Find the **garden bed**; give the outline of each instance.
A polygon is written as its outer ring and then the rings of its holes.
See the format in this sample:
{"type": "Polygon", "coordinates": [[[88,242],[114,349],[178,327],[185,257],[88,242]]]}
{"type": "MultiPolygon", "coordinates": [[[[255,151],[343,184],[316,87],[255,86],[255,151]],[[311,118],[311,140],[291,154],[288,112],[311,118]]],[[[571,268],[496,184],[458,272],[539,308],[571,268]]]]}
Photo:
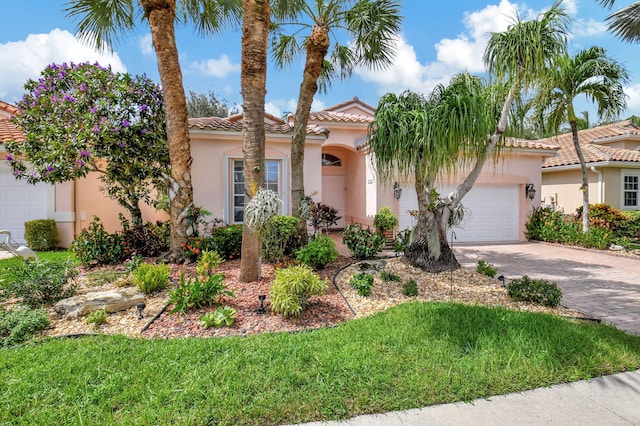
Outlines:
{"type": "MultiPolygon", "coordinates": [[[[386,269],[399,275],[404,283],[411,277],[418,283],[418,296],[410,297],[402,295],[402,283],[384,282],[377,273],[370,297],[361,297],[349,286],[349,278],[360,271],[352,258],[342,257],[318,273],[331,281],[327,295],[311,297],[307,308],[299,317],[286,318],[269,310],[269,287],[274,277],[272,264],[262,264],[262,281],[247,283],[239,283],[240,259],[224,262],[217,270],[226,274],[225,285],[235,291],[235,297],[227,297],[223,304],[233,307],[237,312],[237,320],[232,327],[211,328],[205,329],[200,326],[200,316],[214,308],[183,313],[170,314],[171,306],[167,307],[169,289],[146,296],[144,318],[139,320],[136,308],[110,314],[106,322],[98,326],[86,323],[86,318],[70,319],[60,318],[51,307],[47,310],[52,324],[42,335],[55,336],[88,333],[121,334],[133,337],[155,338],[202,337],[240,335],[282,331],[289,332],[335,326],[350,319],[371,315],[410,300],[431,301],[449,301],[490,306],[503,306],[514,309],[578,317],[583,316],[578,312],[561,307],[557,309],[547,308],[535,304],[513,301],[497,280],[478,273],[474,270],[463,268],[450,273],[430,274],[408,265],[399,258],[383,259],[386,269]],[[267,312],[263,314],[258,313],[259,295],[266,295],[267,312]]],[[[114,289],[117,284],[111,283],[100,286],[88,286],[86,277],[106,268],[82,271],[79,292],[114,289]]],[[[192,265],[172,265],[172,284],[180,282],[180,275],[194,276],[196,267],[192,265]]]]}

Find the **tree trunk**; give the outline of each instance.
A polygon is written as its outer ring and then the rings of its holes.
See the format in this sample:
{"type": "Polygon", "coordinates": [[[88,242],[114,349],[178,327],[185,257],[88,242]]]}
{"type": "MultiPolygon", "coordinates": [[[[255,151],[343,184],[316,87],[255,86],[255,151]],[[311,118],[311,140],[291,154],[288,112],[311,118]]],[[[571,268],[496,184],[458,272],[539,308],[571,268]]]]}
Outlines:
{"type": "MultiPolygon", "coordinates": [[[[243,20],[241,74],[241,88],[243,99],[243,140],[245,191],[245,206],[256,193],[264,184],[265,145],[264,114],[266,87],[267,53],[268,30],[270,23],[270,5],[269,0],[243,0],[244,16],[243,20]]],[[[245,282],[259,281],[261,277],[261,240],[260,235],[245,225],[243,231],[240,281],[245,282]]]]}
{"type": "MultiPolygon", "coordinates": [[[[313,27],[311,35],[306,43],[306,61],[303,76],[303,80],[300,86],[299,95],[294,124],[291,148],[291,194],[292,216],[300,218],[301,201],[305,195],[304,186],[304,164],[305,144],[307,128],[313,98],[318,88],[317,83],[322,74],[324,59],[328,51],[330,43],[328,32],[329,28],[323,24],[317,24],[313,27]]],[[[300,236],[306,236],[306,222],[300,221],[300,236]]]]}
{"type": "Polygon", "coordinates": [[[411,265],[418,267],[426,271],[434,273],[459,269],[460,265],[448,244],[446,234],[448,220],[447,207],[442,210],[435,209],[429,198],[429,194],[432,188],[432,179],[424,179],[419,171],[415,171],[416,180],[415,185],[418,201],[418,217],[411,241],[405,252],[405,256],[411,265]]]}
{"type": "Polygon", "coordinates": [[[579,143],[577,123],[574,119],[570,123],[572,132],[574,147],[578,156],[580,163],[582,175],[582,184],[580,189],[583,193],[583,200],[582,204],[583,208],[582,215],[582,228],[584,233],[588,233],[590,228],[589,209],[589,192],[588,183],[589,185],[586,163],[579,143]]]}
{"type": "Polygon", "coordinates": [[[186,101],[174,30],[176,0],[139,0],[149,22],[153,44],[157,55],[159,73],[164,95],[164,104],[166,116],[166,128],[171,174],[169,178],[169,192],[171,227],[170,246],[172,261],[180,261],[183,257],[181,245],[186,242],[187,236],[186,225],[184,221],[186,216],[185,212],[193,203],[193,193],[191,177],[191,165],[190,144],[188,128],[188,117],[186,101]]]}

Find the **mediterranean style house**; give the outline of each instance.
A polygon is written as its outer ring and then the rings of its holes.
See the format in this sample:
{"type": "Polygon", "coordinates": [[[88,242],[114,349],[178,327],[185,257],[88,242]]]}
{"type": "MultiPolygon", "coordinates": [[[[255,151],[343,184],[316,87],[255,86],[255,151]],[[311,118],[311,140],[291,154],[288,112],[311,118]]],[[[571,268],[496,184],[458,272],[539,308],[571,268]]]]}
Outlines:
{"type": "MultiPolygon", "coordinates": [[[[416,193],[411,181],[401,179],[387,183],[379,182],[372,164],[372,153],[367,151],[367,130],[376,109],[355,98],[311,114],[307,132],[304,166],[306,193],[318,201],[338,209],[341,218],[336,228],[341,228],[350,223],[372,224],[373,217],[379,208],[387,205],[399,217],[401,229],[413,227],[412,210],[416,210],[416,193]]],[[[532,141],[508,139],[497,162],[487,163],[474,187],[462,201],[469,213],[464,223],[454,230],[456,240],[461,242],[524,241],[524,225],[532,208],[540,204],[541,164],[554,156],[559,146],[551,141],[532,141]]],[[[98,216],[109,231],[117,230],[120,225],[118,214],[125,212],[100,191],[98,177],[92,176],[56,185],[30,185],[13,177],[0,144],[0,229],[9,229],[17,241],[23,242],[24,221],[40,218],[53,218],[57,221],[62,246],[68,246],[76,235],[90,224],[94,216],[98,216]]],[[[243,222],[244,188],[242,142],[242,114],[225,117],[193,118],[189,120],[192,157],[192,177],[195,204],[211,212],[213,217],[230,224],[243,222]]],[[[293,116],[285,120],[266,113],[265,122],[266,144],[266,187],[278,193],[283,202],[283,213],[290,213],[290,148],[293,116]]],[[[18,110],[13,106],[0,101],[0,142],[23,138],[20,133],[7,119],[18,110]]],[[[458,177],[443,178],[439,188],[444,196],[466,175],[461,169],[458,177]]],[[[146,220],[167,218],[164,214],[144,205],[143,215],[146,220]]]]}
{"type": "MultiPolygon", "coordinates": [[[[640,127],[629,120],[622,121],[579,131],[578,136],[587,167],[589,182],[589,204],[605,203],[619,210],[640,210],[640,127]]],[[[582,206],[582,193],[580,189],[582,182],[581,166],[575,150],[571,132],[541,141],[542,142],[557,144],[560,148],[557,155],[546,159],[542,165],[542,200],[544,204],[568,213],[573,213],[577,208],[582,206]]]]}

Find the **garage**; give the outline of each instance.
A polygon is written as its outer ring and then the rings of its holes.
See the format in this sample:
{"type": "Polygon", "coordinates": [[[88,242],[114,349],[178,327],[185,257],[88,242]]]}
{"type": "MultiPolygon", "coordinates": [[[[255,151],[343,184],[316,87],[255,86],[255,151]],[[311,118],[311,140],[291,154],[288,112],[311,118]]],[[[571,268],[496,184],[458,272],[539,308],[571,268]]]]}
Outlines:
{"type": "MultiPolygon", "coordinates": [[[[455,242],[509,242],[518,241],[520,236],[519,225],[519,185],[477,185],[461,200],[467,211],[466,218],[462,224],[447,231],[450,239],[452,230],[455,234],[455,242]]],[[[400,200],[400,229],[411,228],[415,225],[415,220],[408,212],[417,209],[417,198],[414,186],[406,186],[403,190],[400,200]]],[[[444,187],[441,192],[445,194],[451,191],[452,187],[444,187]]]]}
{"type": "Polygon", "coordinates": [[[21,244],[25,244],[24,233],[24,223],[30,220],[47,218],[47,198],[50,185],[41,183],[36,185],[29,184],[25,181],[15,179],[9,166],[5,161],[0,161],[0,229],[10,231],[14,240],[21,244]]]}

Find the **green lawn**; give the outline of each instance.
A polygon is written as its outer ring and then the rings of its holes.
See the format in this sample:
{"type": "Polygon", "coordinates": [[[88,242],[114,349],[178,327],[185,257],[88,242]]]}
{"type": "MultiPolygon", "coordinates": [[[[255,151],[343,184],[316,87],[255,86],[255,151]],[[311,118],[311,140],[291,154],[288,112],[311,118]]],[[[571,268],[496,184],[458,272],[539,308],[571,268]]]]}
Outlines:
{"type": "MultiPolygon", "coordinates": [[[[71,251],[63,250],[56,251],[51,251],[37,252],[38,259],[46,259],[56,261],[63,261],[69,258],[73,260],[77,259],[71,251]]],[[[8,259],[0,259],[0,287],[2,287],[2,281],[9,278],[7,272],[11,267],[23,262],[21,258],[15,256],[8,259]]]]}
{"type": "Polygon", "coordinates": [[[449,303],[408,303],[368,318],[351,321],[335,328],[310,332],[269,334],[238,338],[140,340],[114,336],[51,339],[0,351],[0,423],[41,424],[244,424],[261,425],[345,418],[364,413],[384,412],[501,394],[640,368],[640,338],[600,324],[575,322],[555,316],[449,303]]]}

